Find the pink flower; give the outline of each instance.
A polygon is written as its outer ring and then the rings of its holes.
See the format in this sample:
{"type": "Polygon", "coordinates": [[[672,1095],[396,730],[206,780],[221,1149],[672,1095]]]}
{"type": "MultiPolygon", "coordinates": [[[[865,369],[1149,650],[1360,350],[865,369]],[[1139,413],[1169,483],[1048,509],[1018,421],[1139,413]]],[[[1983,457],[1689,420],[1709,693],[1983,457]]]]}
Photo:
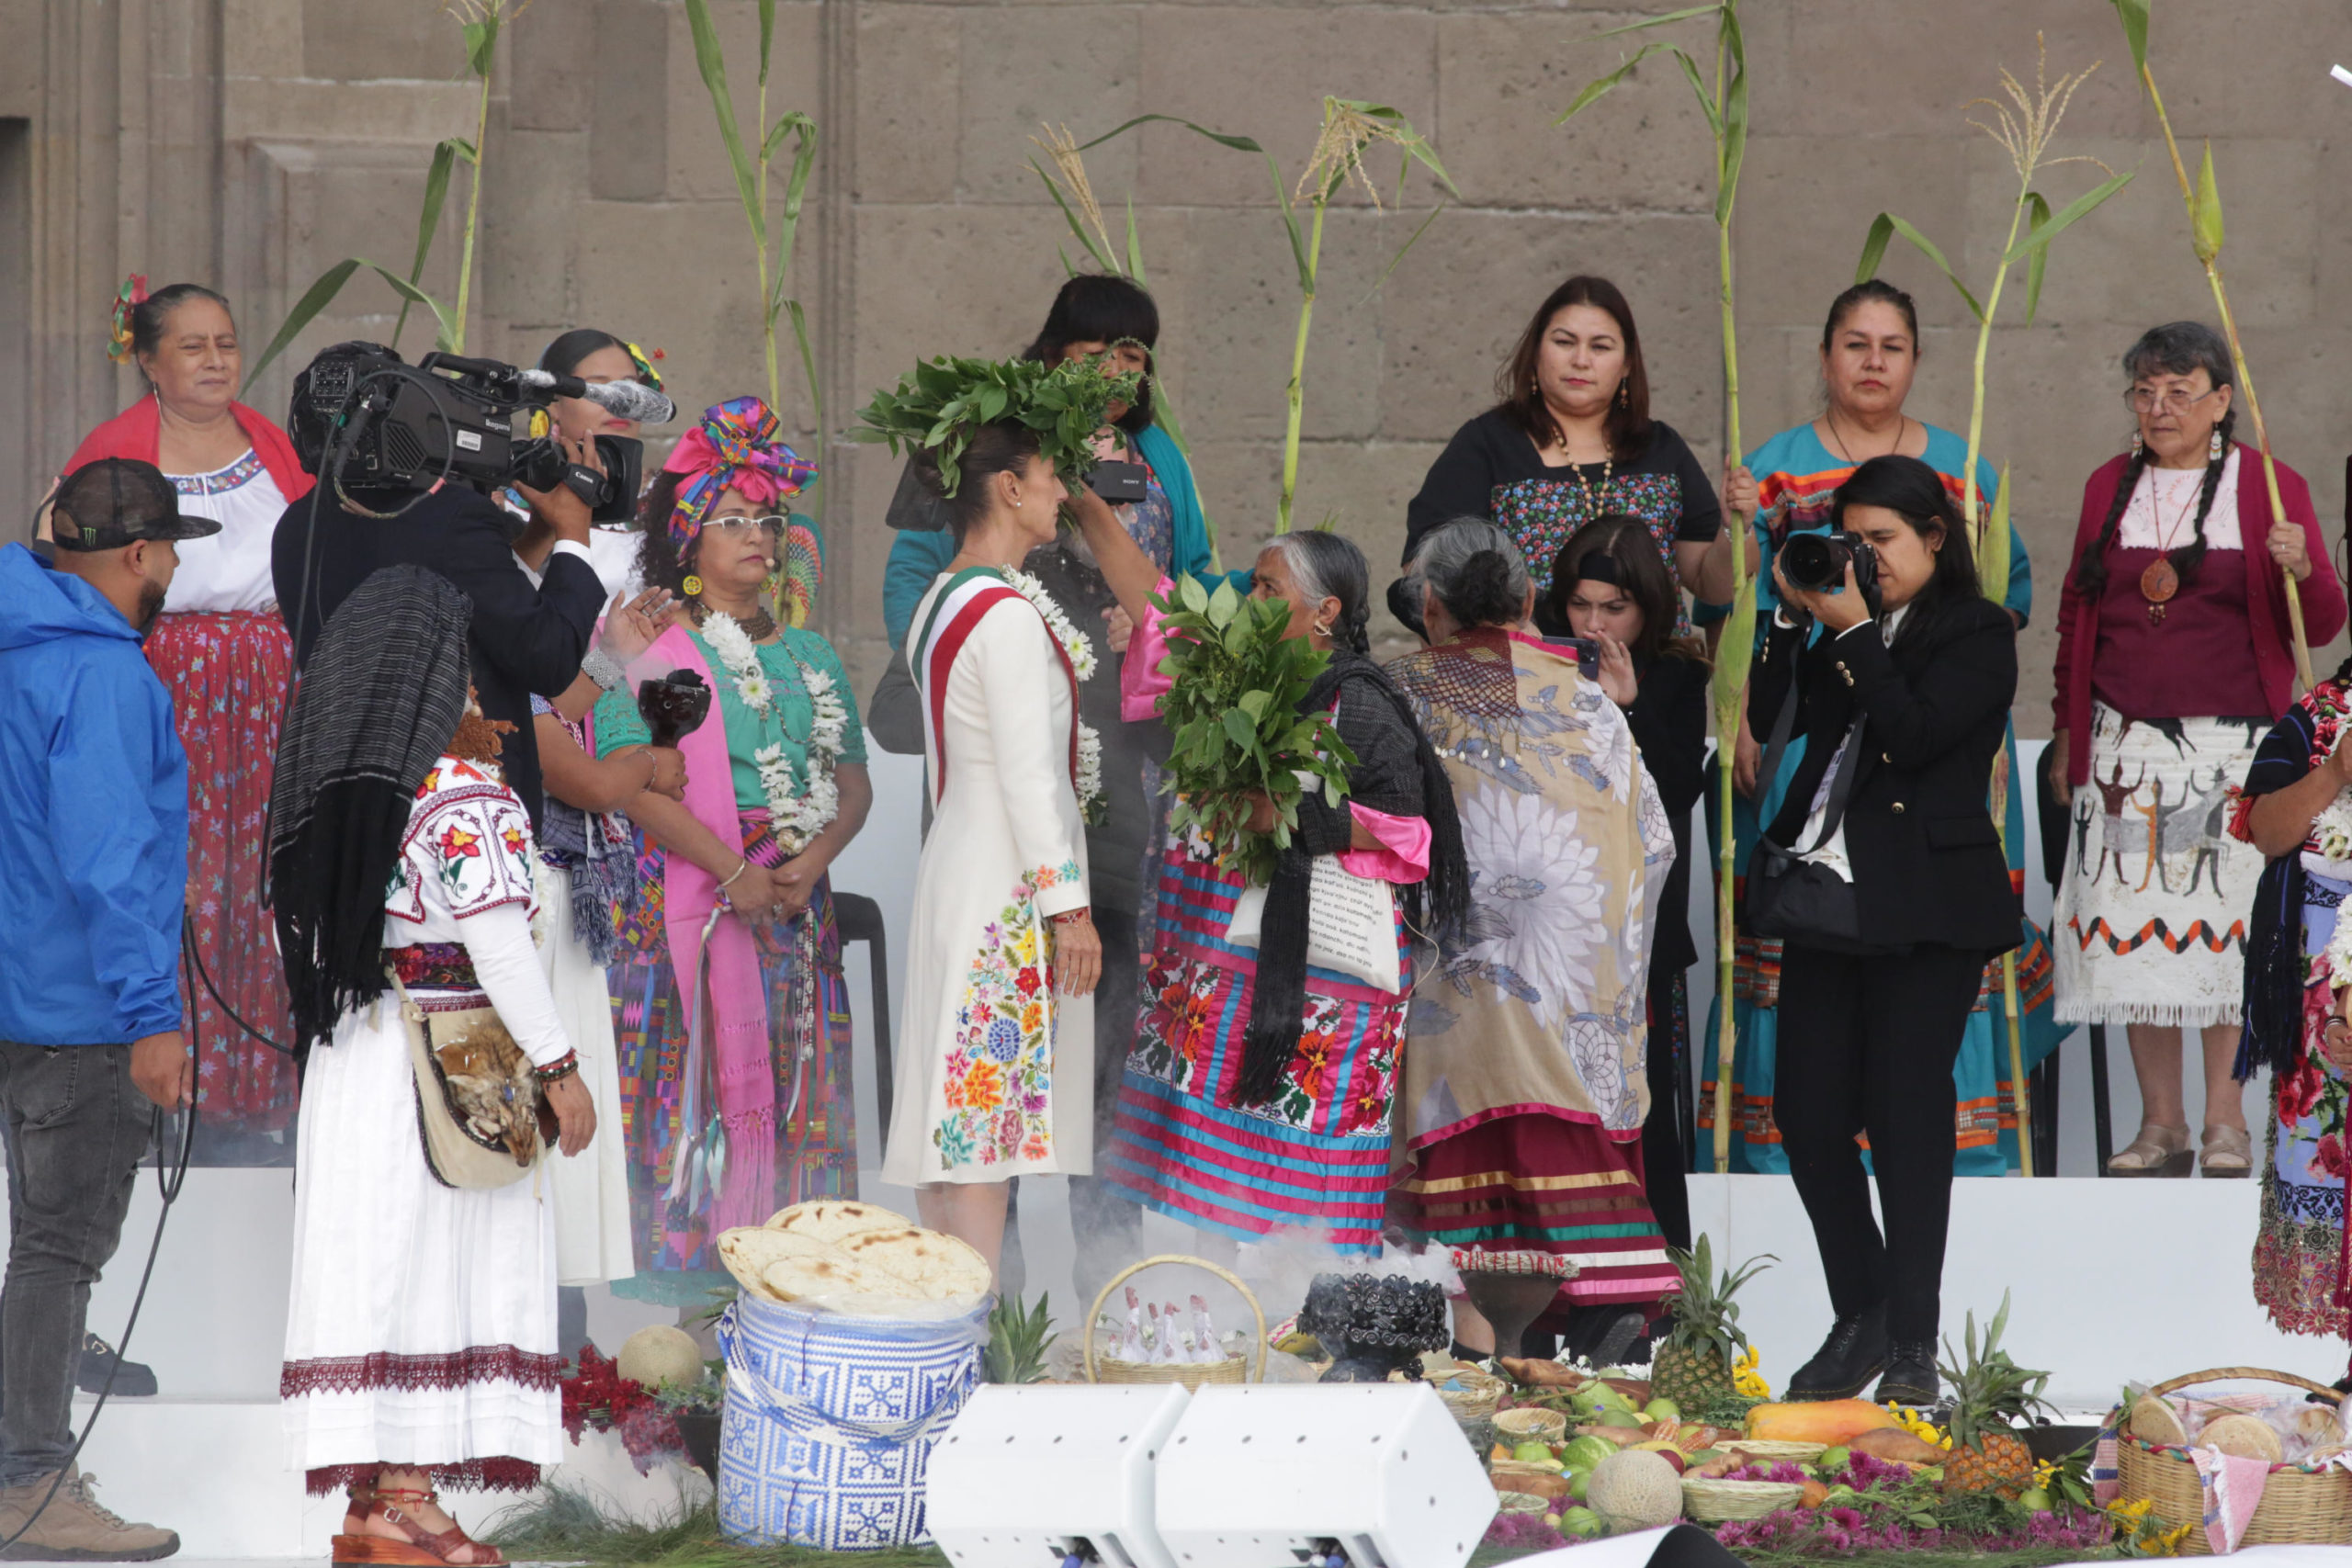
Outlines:
{"type": "Polygon", "coordinates": [[[2316,1108],[2324,1085],[2324,1076],[2316,1065],[2306,1059],[2291,1072],[2278,1078],[2278,1089],[2279,1118],[2282,1125],[2299,1121],[2316,1108]]]}
{"type": "Polygon", "coordinates": [[[2310,1161],[2312,1168],[2323,1175],[2342,1179],[2352,1172],[2352,1166],[2347,1165],[2344,1139],[2340,1134],[2329,1133],[2319,1138],[2310,1161]]]}

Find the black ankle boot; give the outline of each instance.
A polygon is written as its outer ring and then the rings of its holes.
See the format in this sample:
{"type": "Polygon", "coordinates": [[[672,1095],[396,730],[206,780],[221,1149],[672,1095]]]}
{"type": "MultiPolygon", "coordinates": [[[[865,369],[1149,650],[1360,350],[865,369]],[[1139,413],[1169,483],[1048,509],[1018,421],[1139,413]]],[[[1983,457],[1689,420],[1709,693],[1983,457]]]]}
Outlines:
{"type": "Polygon", "coordinates": [[[1883,1303],[1862,1313],[1839,1316],[1819,1351],[1791,1378],[1786,1396],[1792,1401],[1830,1400],[1856,1397],[1888,1365],[1888,1348],[1884,1329],[1884,1308],[1883,1303]]]}
{"type": "Polygon", "coordinates": [[[1934,1404],[1941,1396],[1933,1340],[1891,1341],[1888,1348],[1887,1369],[1873,1397],[1875,1403],[1923,1407],[1934,1404]]]}

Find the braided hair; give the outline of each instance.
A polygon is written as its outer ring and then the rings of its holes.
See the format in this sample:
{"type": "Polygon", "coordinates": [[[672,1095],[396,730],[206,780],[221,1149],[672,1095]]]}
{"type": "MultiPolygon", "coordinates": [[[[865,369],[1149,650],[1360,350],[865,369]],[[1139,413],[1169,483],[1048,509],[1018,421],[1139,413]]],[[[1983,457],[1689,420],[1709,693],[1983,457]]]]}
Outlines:
{"type": "Polygon", "coordinates": [[[1301,594],[1312,604],[1327,597],[1339,599],[1340,607],[1330,630],[1335,646],[1363,656],[1369,653],[1368,624],[1370,610],[1369,569],[1360,548],[1341,535],[1314,528],[1280,535],[1268,541],[1268,547],[1281,556],[1301,594]]]}
{"type": "MultiPolygon", "coordinates": [[[[2199,321],[2182,321],[2150,328],[2123,356],[2122,368],[2132,382],[2154,372],[2184,376],[2203,368],[2215,389],[2233,384],[2233,364],[2226,342],[2217,331],[2199,321]]],[[[2119,531],[2120,521],[2150,463],[2146,450],[2135,442],[2096,541],[2076,565],[2073,585],[2077,592],[2095,601],[2103,593],[2108,579],[2107,554],[2119,531]]],[[[2165,552],[2181,585],[2190,582],[2209,547],[2205,530],[2232,448],[2236,416],[2234,407],[2219,421],[2220,455],[2209,457],[2200,489],[2192,537],[2165,552]]]]}

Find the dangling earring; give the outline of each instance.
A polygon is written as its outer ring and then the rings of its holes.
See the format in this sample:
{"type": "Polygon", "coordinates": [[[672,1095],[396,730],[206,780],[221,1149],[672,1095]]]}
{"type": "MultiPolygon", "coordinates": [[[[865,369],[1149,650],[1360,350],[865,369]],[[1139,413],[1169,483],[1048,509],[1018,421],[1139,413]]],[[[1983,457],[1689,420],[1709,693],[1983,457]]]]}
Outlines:
{"type": "Polygon", "coordinates": [[[2143,447],[2143,437],[2135,428],[2131,439],[2130,454],[2132,461],[2136,463],[2142,459],[2143,447]]]}
{"type": "Polygon", "coordinates": [[[2218,463],[2222,459],[2225,448],[2222,434],[2217,424],[2211,434],[2209,441],[2209,461],[2218,463]]]}
{"type": "Polygon", "coordinates": [[[1630,404],[1629,381],[1621,380],[1619,390],[1616,400],[1619,408],[1628,408],[1630,404]]]}
{"type": "Polygon", "coordinates": [[[685,596],[689,598],[698,598],[704,591],[705,584],[698,575],[689,573],[684,580],[681,586],[685,596]]]}

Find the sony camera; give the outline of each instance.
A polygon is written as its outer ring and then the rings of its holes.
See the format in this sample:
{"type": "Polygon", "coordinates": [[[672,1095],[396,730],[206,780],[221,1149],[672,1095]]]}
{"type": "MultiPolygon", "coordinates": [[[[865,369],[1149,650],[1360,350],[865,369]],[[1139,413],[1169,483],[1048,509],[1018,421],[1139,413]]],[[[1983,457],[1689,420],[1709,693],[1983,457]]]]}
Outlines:
{"type": "Polygon", "coordinates": [[[548,407],[557,396],[586,397],[625,418],[658,423],[674,416],[674,406],[658,391],[632,381],[591,387],[576,378],[436,352],[412,367],[384,345],[352,341],[324,350],[296,378],[288,425],[300,461],[323,482],[376,492],[424,492],[454,479],[488,491],[513,483],[545,491],[564,484],[588,504],[596,521],[627,521],[633,513],[642,470],[642,443],[601,434],[595,439],[604,472],[570,462],[556,440],[548,407]]]}
{"type": "Polygon", "coordinates": [[[1849,563],[1863,597],[1874,606],[1878,597],[1878,575],[1874,551],[1860,534],[1849,531],[1792,534],[1780,548],[1778,561],[1781,574],[1792,587],[1813,593],[1841,590],[1849,563]]]}

